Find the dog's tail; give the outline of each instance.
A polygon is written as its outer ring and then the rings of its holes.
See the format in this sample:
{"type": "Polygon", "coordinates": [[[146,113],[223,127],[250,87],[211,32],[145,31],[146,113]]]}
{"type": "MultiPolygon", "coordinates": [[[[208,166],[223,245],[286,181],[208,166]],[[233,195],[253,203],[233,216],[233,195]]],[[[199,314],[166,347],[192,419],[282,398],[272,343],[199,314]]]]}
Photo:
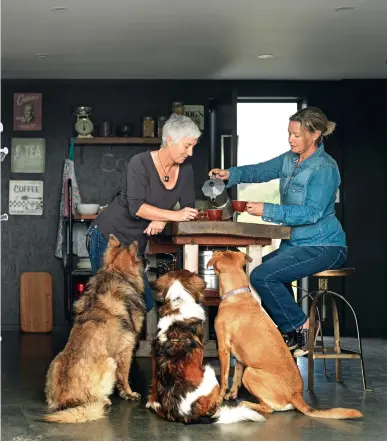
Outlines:
{"type": "Polygon", "coordinates": [[[309,406],[304,400],[301,394],[297,393],[291,402],[295,407],[299,411],[304,414],[308,416],[321,418],[334,419],[354,419],[364,417],[358,410],[346,408],[335,408],[323,410],[314,409],[309,406]]]}
{"type": "Polygon", "coordinates": [[[102,401],[97,401],[62,410],[48,414],[43,416],[43,420],[47,422],[56,423],[82,423],[90,421],[95,421],[102,418],[105,414],[105,403],[102,401]]]}
{"type": "Polygon", "coordinates": [[[255,411],[243,405],[240,405],[236,407],[224,406],[220,407],[215,414],[211,417],[215,424],[229,424],[243,421],[247,421],[262,422],[266,420],[264,417],[255,411]]]}

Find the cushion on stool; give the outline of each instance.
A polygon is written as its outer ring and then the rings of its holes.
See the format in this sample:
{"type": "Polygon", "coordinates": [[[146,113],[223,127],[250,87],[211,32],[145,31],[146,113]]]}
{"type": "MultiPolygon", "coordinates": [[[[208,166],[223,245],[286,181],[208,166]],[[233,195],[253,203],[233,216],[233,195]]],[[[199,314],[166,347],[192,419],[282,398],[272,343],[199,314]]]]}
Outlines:
{"type": "Polygon", "coordinates": [[[341,277],[350,276],[354,274],[356,269],[352,268],[339,268],[341,269],[331,270],[327,270],[313,274],[315,275],[312,276],[317,277],[341,277]]]}

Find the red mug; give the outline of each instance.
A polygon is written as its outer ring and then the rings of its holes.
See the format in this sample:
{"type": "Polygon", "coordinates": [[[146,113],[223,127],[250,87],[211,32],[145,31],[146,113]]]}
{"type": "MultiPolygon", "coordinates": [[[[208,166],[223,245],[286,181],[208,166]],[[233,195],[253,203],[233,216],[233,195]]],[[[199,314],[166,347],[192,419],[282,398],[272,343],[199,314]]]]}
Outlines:
{"type": "Polygon", "coordinates": [[[213,221],[217,221],[222,219],[223,210],[221,209],[207,209],[206,211],[208,219],[213,221]]]}
{"type": "Polygon", "coordinates": [[[233,200],[232,203],[232,207],[235,212],[244,212],[246,209],[247,203],[248,202],[244,201],[233,200]]]}

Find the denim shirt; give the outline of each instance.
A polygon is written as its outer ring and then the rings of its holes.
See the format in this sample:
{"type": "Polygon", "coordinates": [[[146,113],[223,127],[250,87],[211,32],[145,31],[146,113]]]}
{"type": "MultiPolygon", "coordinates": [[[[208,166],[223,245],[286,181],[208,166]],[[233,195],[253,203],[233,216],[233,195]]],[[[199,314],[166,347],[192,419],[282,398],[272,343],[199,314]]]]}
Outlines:
{"type": "Polygon", "coordinates": [[[242,183],[257,183],[266,182],[280,178],[280,197],[281,204],[264,203],[262,220],[292,227],[290,240],[282,241],[283,245],[308,246],[346,246],[346,236],[335,214],[335,204],[336,194],[340,184],[340,174],[336,161],[329,155],[325,151],[323,144],[320,144],[317,150],[309,157],[297,166],[299,155],[289,151],[269,161],[258,164],[229,168],[230,175],[227,187],[242,183]]]}

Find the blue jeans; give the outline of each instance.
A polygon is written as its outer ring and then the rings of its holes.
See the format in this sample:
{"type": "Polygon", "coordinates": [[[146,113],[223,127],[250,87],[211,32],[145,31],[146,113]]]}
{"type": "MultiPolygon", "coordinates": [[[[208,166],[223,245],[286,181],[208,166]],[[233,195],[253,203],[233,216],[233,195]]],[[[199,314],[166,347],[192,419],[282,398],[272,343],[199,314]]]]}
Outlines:
{"type": "Polygon", "coordinates": [[[261,297],[263,305],[282,333],[293,331],[305,323],[308,318],[289,293],[290,289],[289,284],[293,281],[309,276],[321,271],[340,268],[346,260],[347,252],[347,248],[338,246],[292,246],[286,248],[280,249],[273,252],[264,257],[263,263],[255,268],[251,274],[251,284],[261,297]]]}
{"type": "MultiPolygon", "coordinates": [[[[97,228],[90,226],[87,232],[87,248],[89,255],[92,267],[92,274],[95,275],[100,267],[102,267],[104,254],[108,244],[108,240],[103,235],[97,228]]],[[[144,297],[147,313],[154,307],[154,302],[146,272],[144,272],[144,297]]]]}

